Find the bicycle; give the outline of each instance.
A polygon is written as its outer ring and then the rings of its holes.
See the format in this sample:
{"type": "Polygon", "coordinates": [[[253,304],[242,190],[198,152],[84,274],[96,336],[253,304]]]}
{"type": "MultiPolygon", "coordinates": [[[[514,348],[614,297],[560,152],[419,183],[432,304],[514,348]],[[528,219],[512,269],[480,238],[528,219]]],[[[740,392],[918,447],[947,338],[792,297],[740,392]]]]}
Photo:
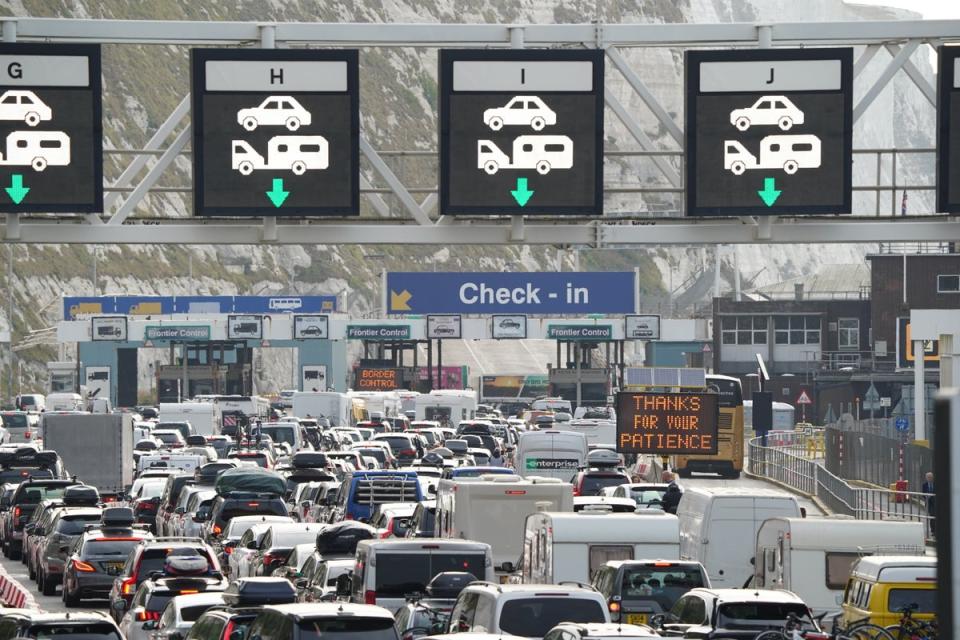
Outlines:
{"type": "Polygon", "coordinates": [[[913,614],[918,608],[917,603],[911,603],[900,608],[896,611],[901,614],[901,618],[898,624],[886,627],[887,632],[891,634],[895,640],[935,640],[938,636],[938,626],[935,619],[929,622],[920,620],[913,618],[913,614]]]}
{"type": "MultiPolygon", "coordinates": [[[[895,640],[886,629],[880,626],[871,624],[864,621],[854,623],[845,628],[836,627],[830,632],[803,629],[803,621],[794,613],[789,614],[782,630],[771,630],[760,633],[754,640],[895,640]]],[[[822,620],[822,614],[817,620],[822,620]]]]}

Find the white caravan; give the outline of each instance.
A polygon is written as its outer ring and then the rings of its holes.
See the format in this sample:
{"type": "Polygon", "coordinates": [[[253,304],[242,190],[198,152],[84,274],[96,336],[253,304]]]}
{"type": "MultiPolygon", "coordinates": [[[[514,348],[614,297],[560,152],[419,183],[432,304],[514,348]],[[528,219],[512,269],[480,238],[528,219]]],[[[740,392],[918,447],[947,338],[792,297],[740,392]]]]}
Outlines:
{"type": "Polygon", "coordinates": [[[754,575],[751,560],[754,556],[757,534],[763,522],[774,517],[798,517],[802,514],[796,498],[784,492],[771,489],[759,488],[752,489],[728,487],[709,488],[687,487],[677,510],[680,523],[680,559],[699,561],[708,571],[712,585],[717,588],[741,588],[754,575]]]}
{"type": "Polygon", "coordinates": [[[293,393],[292,402],[292,415],[301,418],[313,418],[324,417],[329,419],[332,426],[347,427],[353,424],[350,418],[351,414],[351,400],[346,394],[337,392],[327,392],[299,391],[293,393]]]}
{"type": "Polygon", "coordinates": [[[460,421],[471,419],[475,416],[477,408],[477,396],[474,390],[434,390],[429,393],[417,396],[414,402],[416,421],[436,421],[451,427],[457,425],[460,421]]]}
{"type": "Polygon", "coordinates": [[[894,551],[923,554],[925,542],[922,523],[872,520],[857,520],[850,517],[836,516],[825,518],[802,518],[778,517],[765,520],[757,533],[753,587],[786,590],[798,594],[815,613],[839,611],[852,567],[862,556],[894,551]]]}
{"type": "Polygon", "coordinates": [[[437,492],[434,536],[442,538],[459,538],[486,542],[492,546],[495,568],[509,573],[522,555],[524,526],[527,516],[536,512],[539,507],[558,512],[573,512],[572,485],[552,478],[536,478],[522,479],[516,476],[501,474],[451,480],[441,480],[437,492]]]}
{"type": "Polygon", "coordinates": [[[390,417],[400,415],[400,397],[396,391],[351,391],[347,394],[352,398],[362,399],[365,404],[365,408],[371,415],[378,413],[384,417],[390,417]]]}
{"type": "Polygon", "coordinates": [[[514,465],[518,474],[525,477],[530,475],[545,476],[569,482],[580,467],[585,466],[588,449],[587,437],[582,433],[550,429],[521,433],[514,457],[514,465]]]}
{"type": "Polygon", "coordinates": [[[161,403],[159,407],[159,418],[161,422],[189,422],[195,434],[206,436],[220,435],[222,424],[221,410],[219,404],[204,402],[186,402],[184,403],[161,403]]]}
{"type": "Polygon", "coordinates": [[[559,584],[563,582],[590,583],[596,570],[608,561],[652,558],[668,560],[679,560],[679,522],[676,516],[659,512],[640,514],[584,510],[574,513],[539,512],[527,516],[523,539],[522,582],[533,584],[559,584]]]}
{"type": "Polygon", "coordinates": [[[614,420],[592,419],[575,419],[569,421],[555,422],[551,428],[557,430],[583,434],[585,436],[588,446],[600,445],[602,444],[615,445],[617,441],[616,432],[616,424],[614,420]]]}

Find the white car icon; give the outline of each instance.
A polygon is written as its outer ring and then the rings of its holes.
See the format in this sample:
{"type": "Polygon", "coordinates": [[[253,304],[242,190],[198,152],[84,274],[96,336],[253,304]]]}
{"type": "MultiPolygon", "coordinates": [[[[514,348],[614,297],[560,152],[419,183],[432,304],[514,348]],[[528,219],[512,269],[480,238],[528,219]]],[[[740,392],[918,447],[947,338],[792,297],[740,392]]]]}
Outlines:
{"type": "Polygon", "coordinates": [[[254,131],[259,125],[278,126],[284,126],[291,131],[296,131],[303,125],[311,125],[313,116],[297,100],[290,96],[269,96],[257,107],[241,109],[237,115],[237,121],[246,131],[254,131]]]}
{"type": "Polygon", "coordinates": [[[499,131],[505,125],[515,125],[524,126],[528,125],[536,131],[541,131],[546,125],[556,125],[556,113],[552,110],[537,96],[515,96],[503,107],[493,108],[485,110],[483,115],[484,123],[495,131],[499,131]]]}
{"type": "Polygon", "coordinates": [[[753,125],[777,125],[782,131],[787,131],[796,124],[804,124],[804,113],[784,96],[763,96],[751,107],[732,111],[730,115],[730,121],[739,131],[746,131],[753,125]]]}
{"type": "Polygon", "coordinates": [[[11,120],[22,121],[31,127],[35,127],[42,121],[48,121],[52,119],[52,110],[31,91],[11,90],[3,93],[0,97],[0,120],[11,120]]]}

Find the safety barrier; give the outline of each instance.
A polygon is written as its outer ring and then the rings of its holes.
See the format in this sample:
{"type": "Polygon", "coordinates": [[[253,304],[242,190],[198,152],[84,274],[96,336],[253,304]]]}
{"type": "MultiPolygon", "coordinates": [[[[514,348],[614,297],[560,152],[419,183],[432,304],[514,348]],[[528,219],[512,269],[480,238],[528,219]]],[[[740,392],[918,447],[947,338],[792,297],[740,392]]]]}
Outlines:
{"type": "Polygon", "coordinates": [[[16,580],[8,575],[0,567],[0,601],[5,607],[38,609],[39,608],[32,594],[22,585],[16,580]]]}

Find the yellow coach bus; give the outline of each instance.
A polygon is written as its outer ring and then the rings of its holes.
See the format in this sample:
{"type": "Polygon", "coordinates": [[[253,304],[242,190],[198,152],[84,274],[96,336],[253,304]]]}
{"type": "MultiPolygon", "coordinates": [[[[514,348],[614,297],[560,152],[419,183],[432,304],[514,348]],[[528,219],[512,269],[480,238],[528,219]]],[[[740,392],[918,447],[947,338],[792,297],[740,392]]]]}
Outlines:
{"type": "Polygon", "coordinates": [[[738,478],[742,471],[744,459],[744,412],[742,386],[738,378],[720,375],[706,375],[707,389],[718,392],[719,396],[718,453],[714,455],[686,455],[677,456],[674,462],[674,467],[681,477],[689,477],[693,471],[716,473],[726,478],[738,478]]]}

